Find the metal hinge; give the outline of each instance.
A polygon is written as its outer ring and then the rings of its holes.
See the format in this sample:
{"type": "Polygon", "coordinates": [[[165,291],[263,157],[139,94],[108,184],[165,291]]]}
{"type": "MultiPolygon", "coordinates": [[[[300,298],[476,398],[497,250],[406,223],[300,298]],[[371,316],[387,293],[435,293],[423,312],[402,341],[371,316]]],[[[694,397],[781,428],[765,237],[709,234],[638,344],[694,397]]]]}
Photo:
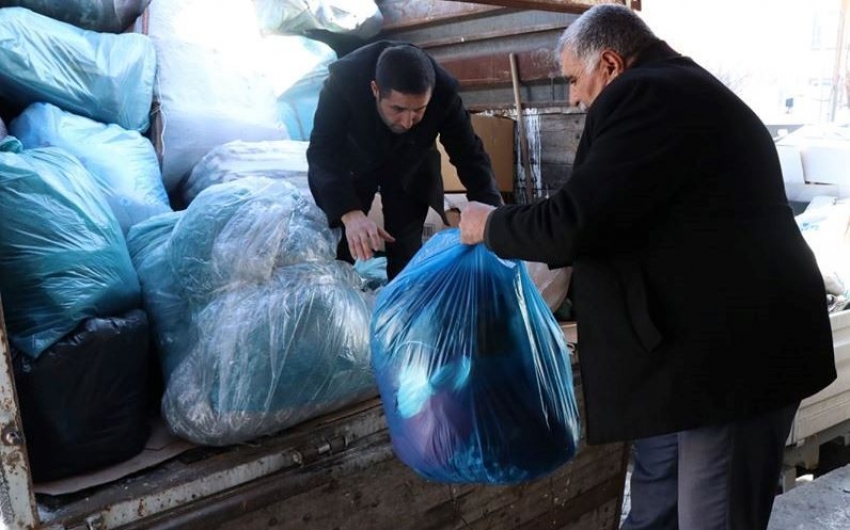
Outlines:
{"type": "Polygon", "coordinates": [[[324,440],[320,443],[304,446],[290,452],[291,456],[296,463],[300,465],[306,465],[313,462],[326,455],[334,454],[345,449],[348,445],[348,440],[343,435],[324,440]]]}

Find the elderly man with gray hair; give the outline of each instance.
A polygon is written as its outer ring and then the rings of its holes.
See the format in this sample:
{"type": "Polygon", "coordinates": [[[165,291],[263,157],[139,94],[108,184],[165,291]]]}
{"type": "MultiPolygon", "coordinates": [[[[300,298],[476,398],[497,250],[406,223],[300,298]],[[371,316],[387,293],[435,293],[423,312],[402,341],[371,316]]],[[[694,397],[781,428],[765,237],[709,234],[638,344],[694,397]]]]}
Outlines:
{"type": "Polygon", "coordinates": [[[780,472],[785,443],[800,400],[822,389],[837,377],[824,286],[813,255],[800,234],[787,200],[777,154],[768,130],[746,104],[707,71],[660,40],[635,13],[622,5],[600,4],[588,10],[565,30],[557,50],[564,78],[569,82],[569,101],[588,110],[570,179],[549,198],[529,205],[490,206],[472,203],[461,213],[461,239],[468,244],[483,243],[500,257],[574,266],[570,297],[577,316],[581,372],[586,406],[586,431],[589,444],[633,439],[635,452],[631,489],[632,508],[623,529],[762,530],[767,527],[780,472]]]}

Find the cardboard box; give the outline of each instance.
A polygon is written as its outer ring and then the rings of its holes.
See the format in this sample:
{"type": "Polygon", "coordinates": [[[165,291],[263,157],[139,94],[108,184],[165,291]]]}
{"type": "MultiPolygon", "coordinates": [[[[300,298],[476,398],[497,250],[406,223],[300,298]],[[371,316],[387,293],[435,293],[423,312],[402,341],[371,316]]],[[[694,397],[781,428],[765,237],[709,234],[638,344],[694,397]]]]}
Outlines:
{"type": "MultiPolygon", "coordinates": [[[[448,228],[443,222],[439,214],[429,207],[423,228],[423,243],[439,231],[448,228]]],[[[384,227],[381,198],[380,193],[376,193],[368,215],[370,219],[382,228],[384,227]]],[[[458,215],[454,212],[450,213],[447,210],[447,215],[451,221],[453,215],[458,215]]],[[[379,250],[381,251],[385,250],[385,245],[382,240],[379,250]]]]}
{"type": "MultiPolygon", "coordinates": [[[[500,191],[510,193],[514,192],[515,152],[515,124],[514,120],[497,116],[490,116],[479,114],[472,114],[471,119],[474,130],[483,142],[485,150],[490,157],[495,177],[500,191]]],[[[458,192],[464,192],[465,188],[460,181],[455,167],[451,164],[442,144],[438,142],[437,145],[441,155],[441,170],[445,193],[458,192]]]]}

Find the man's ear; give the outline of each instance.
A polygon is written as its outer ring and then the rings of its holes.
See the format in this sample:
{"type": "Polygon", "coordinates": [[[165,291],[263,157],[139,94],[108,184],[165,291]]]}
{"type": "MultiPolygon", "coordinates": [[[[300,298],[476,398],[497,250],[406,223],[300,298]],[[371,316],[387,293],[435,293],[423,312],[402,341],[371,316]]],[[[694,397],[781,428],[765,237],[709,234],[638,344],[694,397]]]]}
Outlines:
{"type": "Polygon", "coordinates": [[[380,91],[378,86],[375,80],[373,80],[369,82],[374,96],[377,100],[379,99],[380,91]]]}
{"type": "Polygon", "coordinates": [[[616,52],[610,49],[606,49],[602,53],[600,60],[604,69],[611,79],[616,77],[623,72],[626,68],[625,60],[616,52]]]}

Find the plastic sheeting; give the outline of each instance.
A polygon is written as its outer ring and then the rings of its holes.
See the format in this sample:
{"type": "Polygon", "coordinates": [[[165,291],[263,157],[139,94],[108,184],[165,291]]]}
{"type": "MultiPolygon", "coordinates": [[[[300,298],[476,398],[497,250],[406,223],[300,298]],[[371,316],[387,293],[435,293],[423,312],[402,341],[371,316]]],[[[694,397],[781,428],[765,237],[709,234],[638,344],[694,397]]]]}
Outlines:
{"type": "Polygon", "coordinates": [[[359,279],[351,268],[340,262],[315,262],[283,267],[267,282],[225,291],[199,313],[197,320],[201,340],[188,358],[174,373],[163,400],[163,413],[172,429],[178,434],[198,443],[220,445],[242,441],[288,426],[374,395],[374,380],[369,362],[368,326],[371,312],[358,287],[359,279]]]}
{"type": "Polygon", "coordinates": [[[290,184],[284,181],[258,178],[246,178],[209,188],[195,199],[173,232],[171,242],[172,251],[171,264],[174,271],[181,279],[185,293],[194,301],[205,301],[222,289],[235,282],[256,282],[269,281],[280,266],[311,261],[334,261],[339,234],[329,229],[325,215],[290,184]]]}
{"type": "Polygon", "coordinates": [[[0,95],[10,103],[23,107],[35,102],[49,102],[65,110],[105,123],[115,123],[126,129],[142,131],[148,130],[156,66],[156,53],[148,37],[138,34],[128,33],[117,35],[87,31],[22,8],[0,8],[0,95]]]}
{"type": "Polygon", "coordinates": [[[300,33],[317,29],[337,33],[353,35],[365,39],[371,38],[379,33],[383,24],[383,16],[373,0],[255,0],[255,6],[260,25],[264,31],[282,33],[300,33]]]}
{"type": "Polygon", "coordinates": [[[263,39],[264,53],[272,57],[286,57],[286,68],[280,68],[276,62],[268,73],[274,83],[277,100],[278,118],[286,128],[291,139],[305,141],[309,140],[320,91],[329,74],[328,66],[337,59],[337,54],[331,47],[322,42],[304,37],[298,36],[269,35],[263,39]]]}
{"type": "Polygon", "coordinates": [[[377,393],[369,361],[368,327],[374,299],[362,290],[362,280],[351,265],[333,259],[340,234],[328,228],[325,216],[292,185],[279,179],[250,177],[213,186],[200,193],[184,212],[158,216],[132,227],[128,244],[143,285],[145,306],[151,317],[167,383],[161,411],[173,432],[194,442],[210,445],[237,443],[267,434],[377,393]]]}
{"type": "Polygon", "coordinates": [[[0,7],[7,7],[20,6],[57,20],[71,24],[84,29],[100,32],[119,33],[125,31],[144,10],[151,0],[64,0],[60,2],[53,0],[0,0],[0,7]]]}
{"type": "Polygon", "coordinates": [[[562,332],[520,261],[501,260],[482,245],[467,246],[460,243],[458,229],[448,229],[431,238],[395,280],[380,292],[371,326],[373,363],[385,409],[393,447],[399,458],[422,476],[439,482],[505,484],[535,479],[556,469],[574,455],[579,441],[579,418],[574,394],[570,357],[562,332]]]}
{"type": "Polygon", "coordinates": [[[185,212],[179,211],[155,216],[134,226],[127,235],[127,244],[142,287],[143,306],[150,318],[153,343],[158,354],[163,376],[167,385],[168,378],[189,353],[197,340],[197,332],[192,321],[192,308],[183,293],[180,281],[171,268],[171,235],[176,224],[185,212]]]}
{"type": "Polygon", "coordinates": [[[118,314],[140,306],[140,286],[128,253],[123,235],[106,201],[89,173],[75,158],[58,148],[41,148],[14,153],[0,152],[0,251],[0,288],[11,344],[33,358],[88,318],[118,314]]]}
{"type": "Polygon", "coordinates": [[[52,480],[113,464],[131,457],[143,449],[149,433],[148,322],[143,311],[136,309],[116,317],[88,319],[70,334],[49,348],[36,361],[13,350],[14,374],[33,478],[37,481],[52,480]]]}
{"type": "Polygon", "coordinates": [[[61,147],[80,160],[96,180],[118,222],[125,234],[135,224],[155,215],[171,211],[168,197],[162,183],[158,160],[153,146],[149,140],[136,131],[130,131],[113,124],[106,125],[87,118],[68,113],[50,104],[36,103],[31,105],[17,118],[10,123],[10,131],[21,141],[25,148],[47,147],[52,146],[61,147]]]}
{"type": "Polygon", "coordinates": [[[307,179],[308,166],[306,152],[309,142],[284,140],[282,141],[251,142],[235,141],[216,147],[209,152],[195,165],[186,181],[181,186],[182,197],[187,205],[203,190],[215,184],[224,183],[247,177],[263,177],[285,179],[296,187],[307,200],[313,201],[307,179]]]}
{"type": "Polygon", "coordinates": [[[213,148],[235,140],[251,141],[284,140],[289,138],[287,131],[278,123],[276,101],[277,95],[267,74],[271,62],[277,68],[286,68],[287,58],[263,54],[262,37],[258,28],[251,0],[170,0],[152,2],[148,9],[148,22],[145,27],[157,50],[158,64],[156,94],[160,104],[158,118],[162,124],[154,139],[161,153],[163,181],[168,191],[175,191],[197,162],[213,148]]]}

